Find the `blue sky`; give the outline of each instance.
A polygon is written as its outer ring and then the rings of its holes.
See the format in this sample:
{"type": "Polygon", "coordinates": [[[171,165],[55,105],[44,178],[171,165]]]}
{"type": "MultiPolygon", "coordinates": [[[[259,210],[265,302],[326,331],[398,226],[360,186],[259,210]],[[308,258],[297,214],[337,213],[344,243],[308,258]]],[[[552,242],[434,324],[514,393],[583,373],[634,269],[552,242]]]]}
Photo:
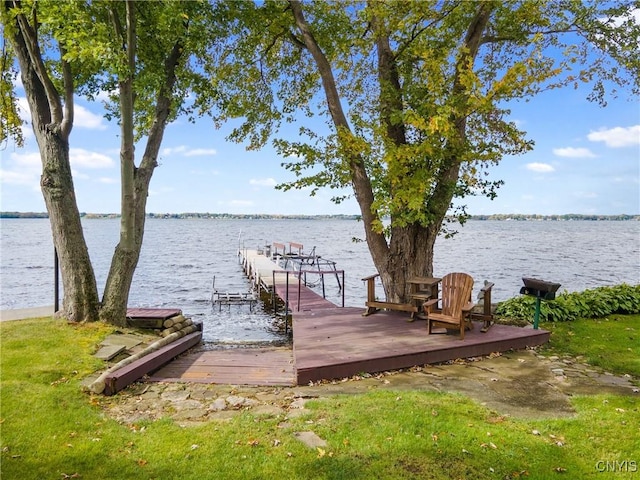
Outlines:
{"type": "MultiPolygon", "coordinates": [[[[491,178],[506,181],[495,200],[472,198],[466,200],[470,214],[515,213],[536,214],[640,214],[640,107],[638,101],[625,98],[610,101],[606,109],[588,102],[585,89],[544,92],[530,101],[511,105],[512,117],[536,144],[533,151],[523,156],[506,158],[491,170],[491,178]]],[[[209,119],[203,118],[194,125],[182,118],[167,127],[159,164],[151,183],[147,211],[157,213],[203,212],[247,214],[360,214],[354,199],[335,206],[330,200],[336,191],[322,191],[312,198],[306,190],[282,192],[273,188],[278,183],[291,180],[293,175],[280,166],[282,160],[269,148],[259,151],[246,151],[245,146],[225,141],[227,130],[216,130],[209,119]]],[[[119,128],[102,117],[103,111],[99,102],[92,103],[80,98],[76,101],[75,121],[70,140],[72,165],[79,211],[91,213],[119,212],[119,128]]],[[[26,138],[25,147],[19,149],[10,143],[0,146],[0,209],[4,211],[46,211],[39,187],[41,166],[37,145],[28,121],[24,129],[26,138]]],[[[25,119],[29,118],[25,99],[21,98],[25,119]]],[[[18,96],[25,96],[19,87],[18,96]]]]}

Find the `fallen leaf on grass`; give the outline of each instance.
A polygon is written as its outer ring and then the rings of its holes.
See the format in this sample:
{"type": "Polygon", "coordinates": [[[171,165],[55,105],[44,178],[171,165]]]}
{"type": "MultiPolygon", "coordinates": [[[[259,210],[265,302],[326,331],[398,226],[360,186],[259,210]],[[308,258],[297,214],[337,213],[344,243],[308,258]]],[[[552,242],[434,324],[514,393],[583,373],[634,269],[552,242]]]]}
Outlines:
{"type": "Polygon", "coordinates": [[[498,447],[492,442],[488,442],[490,443],[482,443],[480,446],[483,448],[487,448],[489,447],[493,449],[497,449],[498,447]]]}
{"type": "Polygon", "coordinates": [[[148,461],[147,461],[143,459],[139,459],[137,462],[138,465],[142,467],[143,466],[144,466],[148,464],[148,461]]]}
{"type": "Polygon", "coordinates": [[[81,478],[81,476],[78,472],[71,474],[71,475],[63,473],[61,475],[63,479],[81,478]]]}
{"type": "Polygon", "coordinates": [[[50,383],[51,386],[56,386],[63,383],[67,383],[68,381],[69,380],[65,377],[63,377],[50,383]]]}

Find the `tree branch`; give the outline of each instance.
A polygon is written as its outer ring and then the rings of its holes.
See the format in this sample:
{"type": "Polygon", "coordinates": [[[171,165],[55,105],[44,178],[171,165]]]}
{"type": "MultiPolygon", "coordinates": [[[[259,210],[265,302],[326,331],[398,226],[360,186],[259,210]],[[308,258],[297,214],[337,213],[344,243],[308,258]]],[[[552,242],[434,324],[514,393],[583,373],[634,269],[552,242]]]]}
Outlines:
{"type": "MultiPolygon", "coordinates": [[[[23,38],[28,53],[35,72],[43,86],[45,91],[51,116],[51,122],[61,124],[63,120],[63,114],[60,96],[52,82],[46,69],[38,43],[37,32],[37,25],[31,25],[23,13],[18,13],[16,17],[19,33],[23,38]]],[[[12,3],[14,8],[20,9],[22,5],[20,1],[14,0],[11,2],[7,2],[10,6],[12,3]]]]}
{"type": "MultiPolygon", "coordinates": [[[[330,63],[317,42],[303,14],[301,1],[297,0],[290,0],[289,3],[297,26],[300,31],[305,46],[312,56],[320,74],[325,95],[331,117],[339,135],[344,134],[351,135],[351,129],[342,107],[341,100],[330,63]]],[[[352,183],[356,199],[360,207],[365,227],[365,231],[373,256],[387,255],[388,245],[383,234],[374,230],[373,225],[379,224],[380,220],[373,208],[374,198],[371,182],[367,174],[363,158],[358,154],[350,154],[347,159],[350,170],[352,183]]]]}
{"type": "MultiPolygon", "coordinates": [[[[438,181],[434,188],[428,207],[431,212],[446,211],[453,197],[459,174],[461,162],[458,153],[459,147],[466,141],[466,117],[467,113],[462,105],[461,109],[452,114],[451,119],[455,126],[456,136],[449,139],[447,146],[443,165],[440,171],[438,181]]],[[[460,56],[456,63],[455,75],[453,89],[453,97],[463,105],[467,103],[468,95],[462,82],[462,75],[473,68],[473,64],[478,53],[482,38],[494,7],[490,3],[484,3],[479,4],[474,18],[469,25],[466,32],[460,56]]]]}
{"type": "Polygon", "coordinates": [[[64,93],[64,117],[61,126],[61,130],[62,134],[68,137],[70,134],[73,126],[74,114],[74,81],[71,66],[64,58],[66,51],[64,47],[60,44],[61,61],[63,77],[64,93]]]}

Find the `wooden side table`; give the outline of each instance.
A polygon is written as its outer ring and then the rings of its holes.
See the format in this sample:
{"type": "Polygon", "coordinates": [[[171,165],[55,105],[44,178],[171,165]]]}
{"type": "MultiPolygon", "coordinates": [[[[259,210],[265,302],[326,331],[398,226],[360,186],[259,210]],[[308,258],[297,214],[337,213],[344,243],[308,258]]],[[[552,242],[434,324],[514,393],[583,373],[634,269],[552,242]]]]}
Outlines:
{"type": "MultiPolygon", "coordinates": [[[[408,282],[411,286],[410,296],[417,308],[418,312],[422,311],[421,307],[424,302],[431,299],[438,299],[439,285],[441,278],[435,277],[413,277],[408,280],[408,282]]],[[[411,318],[413,319],[416,313],[412,313],[411,318]]]]}

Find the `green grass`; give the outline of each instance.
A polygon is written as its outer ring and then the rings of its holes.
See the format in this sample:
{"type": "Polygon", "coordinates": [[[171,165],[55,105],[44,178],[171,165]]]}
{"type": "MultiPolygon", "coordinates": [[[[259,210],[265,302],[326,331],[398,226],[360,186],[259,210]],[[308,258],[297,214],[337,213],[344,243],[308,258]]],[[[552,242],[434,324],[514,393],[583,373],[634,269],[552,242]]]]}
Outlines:
{"type": "Polygon", "coordinates": [[[2,479],[58,479],[74,476],[84,479],[350,479],[477,479],[546,478],[617,479],[639,478],[630,466],[640,468],[640,408],[637,397],[609,395],[573,398],[577,416],[568,419],[524,420],[505,418],[463,396],[437,393],[378,391],[360,395],[336,396],[307,403],[309,414],[282,422],[281,418],[242,413],[229,422],[210,422],[202,426],[182,428],[169,419],[124,426],[104,415],[99,398],[81,392],[80,380],[100,365],[91,355],[95,346],[111,329],[100,325],[74,326],[46,319],[0,323],[1,353],[0,431],[2,479]],[[294,438],[293,432],[311,430],[327,441],[327,448],[312,450],[294,438]],[[599,473],[597,461],[609,462],[610,473],[599,473]]]}
{"type": "Polygon", "coordinates": [[[640,380],[640,315],[612,315],[602,319],[585,319],[568,322],[553,322],[541,324],[540,327],[551,332],[551,338],[549,343],[543,350],[546,354],[568,355],[576,357],[582,357],[587,363],[601,368],[611,373],[632,375],[636,380],[640,380]]]}

